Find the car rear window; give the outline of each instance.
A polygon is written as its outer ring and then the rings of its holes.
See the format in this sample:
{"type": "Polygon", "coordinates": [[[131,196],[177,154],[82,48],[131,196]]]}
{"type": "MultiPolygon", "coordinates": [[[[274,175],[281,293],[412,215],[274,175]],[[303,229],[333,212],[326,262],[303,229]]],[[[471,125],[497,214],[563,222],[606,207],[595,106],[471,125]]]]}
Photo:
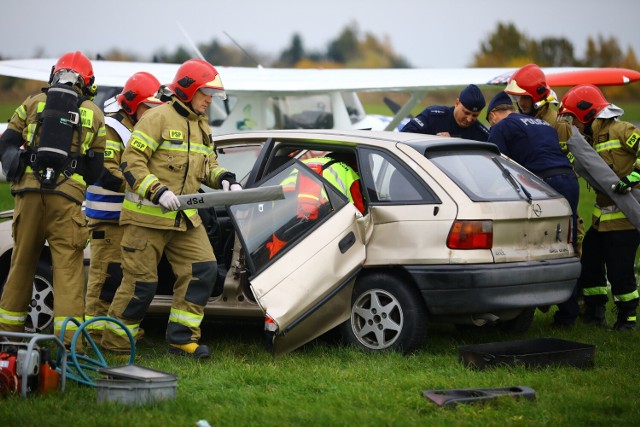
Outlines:
{"type": "Polygon", "coordinates": [[[532,199],[537,200],[561,197],[559,194],[535,175],[520,165],[493,152],[486,150],[452,150],[446,151],[427,152],[427,157],[450,178],[474,201],[486,201],[532,199]]]}

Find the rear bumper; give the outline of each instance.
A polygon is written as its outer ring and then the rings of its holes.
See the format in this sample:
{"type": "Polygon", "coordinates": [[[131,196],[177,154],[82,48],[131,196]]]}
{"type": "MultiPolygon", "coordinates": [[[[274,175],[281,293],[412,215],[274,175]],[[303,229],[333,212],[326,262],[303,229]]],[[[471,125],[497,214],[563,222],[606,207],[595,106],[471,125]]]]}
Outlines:
{"type": "Polygon", "coordinates": [[[503,311],[513,309],[557,304],[568,299],[575,285],[581,269],[580,260],[575,257],[571,258],[500,264],[486,264],[437,266],[419,265],[405,266],[406,270],[414,279],[429,311],[433,315],[445,315],[472,314],[503,311]]]}

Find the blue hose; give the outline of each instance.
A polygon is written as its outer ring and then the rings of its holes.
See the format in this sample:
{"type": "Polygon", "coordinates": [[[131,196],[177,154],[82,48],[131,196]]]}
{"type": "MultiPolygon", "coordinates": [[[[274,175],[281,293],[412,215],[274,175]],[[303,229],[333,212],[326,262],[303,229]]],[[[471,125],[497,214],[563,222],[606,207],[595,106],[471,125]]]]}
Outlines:
{"type": "MultiPolygon", "coordinates": [[[[60,338],[63,342],[68,321],[76,324],[78,327],[72,338],[71,345],[67,355],[68,362],[66,376],[71,379],[85,385],[94,387],[97,385],[90,376],[85,373],[85,369],[96,373],[99,368],[106,368],[108,366],[99,348],[89,333],[85,331],[86,327],[93,322],[102,321],[114,323],[124,330],[129,339],[130,347],[130,356],[127,365],[133,364],[135,357],[135,343],[134,338],[130,330],[120,321],[114,318],[107,316],[99,316],[81,323],[73,317],[67,317],[63,322],[60,333],[60,338]],[[83,354],[76,354],[76,345],[77,341],[82,335],[91,347],[96,355],[96,359],[93,359],[83,354]]],[[[57,361],[60,361],[61,356],[60,354],[57,361]]],[[[56,369],[60,372],[60,367],[56,369]]]]}

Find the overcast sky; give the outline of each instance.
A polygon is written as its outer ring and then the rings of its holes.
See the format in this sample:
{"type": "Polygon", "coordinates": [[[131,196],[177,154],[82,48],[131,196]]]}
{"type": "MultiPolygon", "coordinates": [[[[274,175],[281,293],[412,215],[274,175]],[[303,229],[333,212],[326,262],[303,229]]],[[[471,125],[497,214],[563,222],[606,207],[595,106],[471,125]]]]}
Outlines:
{"type": "Polygon", "coordinates": [[[624,53],[629,46],[640,56],[640,0],[536,0],[532,1],[472,0],[322,0],[318,1],[298,0],[126,0],[85,1],[71,0],[12,0],[2,2],[2,23],[0,27],[0,55],[5,58],[27,58],[43,52],[45,56],[56,57],[70,50],[80,50],[91,57],[115,48],[150,59],[152,54],[162,49],[171,54],[178,46],[189,47],[189,43],[180,29],[179,23],[196,43],[208,43],[215,39],[224,44],[232,44],[225,32],[246,48],[274,57],[290,45],[293,33],[300,34],[306,51],[325,51],[329,41],[334,40],[345,26],[356,21],[361,34],[372,33],[381,40],[387,36],[393,49],[415,67],[462,67],[470,65],[480,45],[496,28],[498,22],[512,22],[519,31],[536,40],[545,37],[565,37],[573,43],[576,57],[583,57],[588,36],[616,37],[624,53]]]}

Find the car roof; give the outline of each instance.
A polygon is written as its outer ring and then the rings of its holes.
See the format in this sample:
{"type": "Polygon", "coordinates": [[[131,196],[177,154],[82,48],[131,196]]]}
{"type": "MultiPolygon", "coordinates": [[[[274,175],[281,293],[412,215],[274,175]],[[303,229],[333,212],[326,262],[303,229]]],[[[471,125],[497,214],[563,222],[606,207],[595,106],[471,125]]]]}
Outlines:
{"type": "Polygon", "coordinates": [[[403,132],[359,130],[337,130],[312,129],[308,130],[276,130],[252,131],[215,136],[213,140],[222,141],[232,139],[265,138],[311,139],[320,140],[324,138],[334,140],[338,137],[346,142],[353,142],[357,139],[367,138],[367,143],[373,145],[385,145],[399,143],[407,144],[423,155],[430,152],[454,148],[459,149],[487,149],[499,154],[497,146],[491,143],[452,137],[445,137],[426,134],[403,132]]]}

